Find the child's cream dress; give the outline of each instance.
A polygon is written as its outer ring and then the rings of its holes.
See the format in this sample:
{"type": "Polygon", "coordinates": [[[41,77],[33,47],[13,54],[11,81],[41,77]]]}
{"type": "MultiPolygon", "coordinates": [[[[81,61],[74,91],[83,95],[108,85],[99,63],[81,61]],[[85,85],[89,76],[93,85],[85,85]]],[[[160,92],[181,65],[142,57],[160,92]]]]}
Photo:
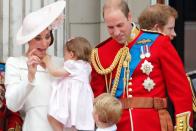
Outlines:
{"type": "Polygon", "coordinates": [[[53,88],[52,96],[51,97],[49,107],[49,115],[53,116],[55,119],[62,123],[66,127],[70,127],[74,126],[78,130],[94,130],[94,122],[92,114],[93,108],[93,94],[90,86],[89,79],[91,71],[92,70],[90,64],[82,60],[66,60],[64,64],[64,69],[68,71],[71,74],[67,77],[65,77],[61,78],[54,82],[52,86],[53,88]]]}

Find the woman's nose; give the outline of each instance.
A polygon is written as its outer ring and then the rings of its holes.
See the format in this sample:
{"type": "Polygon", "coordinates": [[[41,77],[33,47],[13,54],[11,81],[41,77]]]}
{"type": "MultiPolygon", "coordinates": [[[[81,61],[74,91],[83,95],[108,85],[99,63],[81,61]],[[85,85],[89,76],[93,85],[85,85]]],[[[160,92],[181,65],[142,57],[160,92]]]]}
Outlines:
{"type": "Polygon", "coordinates": [[[45,39],[42,39],[41,46],[45,48],[47,48],[49,45],[49,41],[45,39]]]}
{"type": "Polygon", "coordinates": [[[114,28],[114,35],[117,36],[119,35],[120,31],[118,28],[114,28]]]}

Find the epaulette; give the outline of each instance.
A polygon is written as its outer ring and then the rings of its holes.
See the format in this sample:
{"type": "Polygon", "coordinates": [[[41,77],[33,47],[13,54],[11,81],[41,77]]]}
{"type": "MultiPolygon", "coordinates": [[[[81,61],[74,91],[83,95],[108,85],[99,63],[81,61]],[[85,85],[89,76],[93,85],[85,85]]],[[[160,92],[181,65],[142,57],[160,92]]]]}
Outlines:
{"type": "Polygon", "coordinates": [[[192,93],[193,109],[193,111],[196,112],[196,91],[193,84],[192,79],[194,79],[196,73],[195,69],[194,71],[191,71],[187,73],[187,77],[189,81],[192,93]]]}
{"type": "Polygon", "coordinates": [[[167,34],[162,33],[162,32],[150,30],[142,29],[140,29],[144,32],[151,33],[163,35],[165,36],[167,34]]]}
{"type": "Polygon", "coordinates": [[[108,42],[108,41],[112,40],[112,37],[109,37],[109,38],[105,40],[99,44],[94,47],[97,48],[98,48],[102,46],[108,42]]]}
{"type": "Polygon", "coordinates": [[[141,29],[133,22],[131,22],[132,26],[132,28],[134,28],[139,31],[141,29]]]}

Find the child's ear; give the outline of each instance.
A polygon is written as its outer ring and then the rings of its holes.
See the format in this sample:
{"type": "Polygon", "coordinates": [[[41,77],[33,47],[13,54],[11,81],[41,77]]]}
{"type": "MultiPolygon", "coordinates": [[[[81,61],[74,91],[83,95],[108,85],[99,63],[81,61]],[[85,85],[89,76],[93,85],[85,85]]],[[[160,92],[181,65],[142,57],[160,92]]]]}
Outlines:
{"type": "Polygon", "coordinates": [[[94,110],[93,112],[92,115],[93,113],[93,117],[96,123],[97,122],[99,121],[98,115],[94,110]]]}
{"type": "Polygon", "coordinates": [[[70,54],[73,59],[75,56],[75,55],[71,50],[70,54]]]}

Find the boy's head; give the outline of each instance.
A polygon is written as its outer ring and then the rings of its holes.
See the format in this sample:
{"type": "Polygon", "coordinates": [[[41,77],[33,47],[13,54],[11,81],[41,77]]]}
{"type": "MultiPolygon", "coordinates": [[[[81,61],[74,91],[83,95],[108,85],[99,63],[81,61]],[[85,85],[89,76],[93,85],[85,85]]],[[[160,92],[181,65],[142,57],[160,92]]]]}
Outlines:
{"type": "Polygon", "coordinates": [[[73,54],[73,58],[74,57],[78,60],[90,61],[90,57],[92,48],[90,42],[86,39],[83,37],[76,37],[74,38],[73,38],[67,41],[64,46],[64,54],[66,54],[66,51],[73,54]]]}
{"type": "Polygon", "coordinates": [[[121,102],[116,98],[111,95],[112,94],[106,93],[104,93],[95,98],[94,103],[94,108],[93,115],[96,123],[99,128],[100,125],[104,125],[104,127],[110,126],[117,123],[119,120],[121,116],[122,108],[121,102]]]}

